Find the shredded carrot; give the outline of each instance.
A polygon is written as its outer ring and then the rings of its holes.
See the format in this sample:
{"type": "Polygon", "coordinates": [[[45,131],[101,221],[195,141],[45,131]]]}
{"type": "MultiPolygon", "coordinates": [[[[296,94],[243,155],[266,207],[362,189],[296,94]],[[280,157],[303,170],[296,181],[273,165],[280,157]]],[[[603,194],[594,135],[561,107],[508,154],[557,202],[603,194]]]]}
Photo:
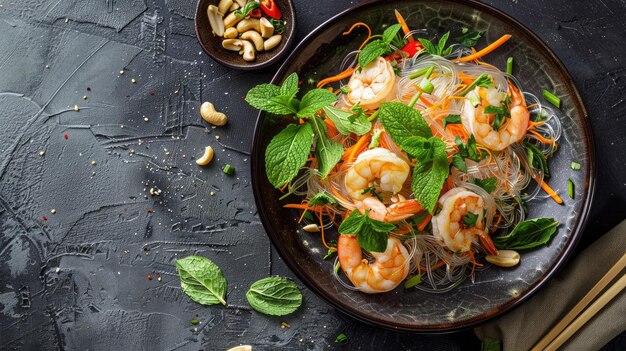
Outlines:
{"type": "Polygon", "coordinates": [[[426,106],[427,107],[429,108],[433,106],[433,104],[429,101],[422,95],[420,95],[420,101],[424,103],[426,106]]]}
{"type": "Polygon", "coordinates": [[[325,85],[334,82],[350,77],[354,72],[355,68],[350,67],[344,71],[334,76],[326,78],[318,82],[317,87],[318,88],[320,88],[325,85]]]}
{"type": "Polygon", "coordinates": [[[337,129],[333,122],[328,118],[325,118],[324,121],[327,127],[327,133],[330,138],[334,138],[335,136],[339,134],[337,129]]]}
{"type": "Polygon", "coordinates": [[[459,72],[458,75],[459,78],[462,82],[464,84],[467,86],[471,84],[475,79],[475,77],[470,76],[462,72],[459,72]]]}
{"type": "Polygon", "coordinates": [[[484,56],[490,53],[499,47],[511,38],[511,34],[506,34],[494,42],[483,49],[473,54],[454,60],[457,62],[469,62],[475,60],[484,56]]]}
{"type": "MultiPolygon", "coordinates": [[[[443,265],[447,263],[443,260],[439,260],[438,262],[433,265],[430,266],[431,271],[434,270],[435,270],[443,266],[443,265]]],[[[427,270],[427,267],[420,265],[418,266],[420,270],[427,270]]]]}
{"type": "Polygon", "coordinates": [[[329,245],[326,243],[325,238],[325,233],[323,220],[323,216],[321,210],[320,210],[318,215],[320,223],[321,237],[323,245],[328,249],[331,249],[329,245]]]}
{"type": "Polygon", "coordinates": [[[551,144],[555,141],[554,140],[553,138],[548,139],[543,136],[534,130],[528,130],[529,133],[531,133],[536,136],[539,141],[545,144],[551,144]]]}
{"type": "Polygon", "coordinates": [[[427,214],[423,220],[417,225],[417,229],[422,232],[425,228],[430,222],[432,218],[432,215],[428,214],[427,214]]]}
{"type": "Polygon", "coordinates": [[[563,204],[563,201],[557,193],[545,182],[541,180],[540,179],[537,175],[533,175],[532,177],[541,187],[555,202],[559,204],[563,204]]]}
{"type": "MultiPolygon", "coordinates": [[[[406,22],[400,12],[396,10],[393,11],[395,11],[395,15],[398,22],[400,24],[404,34],[407,35],[410,31],[410,30],[406,22]]],[[[411,35],[407,38],[409,42],[413,42],[414,40],[413,36],[411,35]]]]}
{"type": "Polygon", "coordinates": [[[359,153],[366,147],[369,142],[371,135],[368,133],[360,137],[356,144],[355,144],[346,161],[346,163],[353,163],[359,153]]]}

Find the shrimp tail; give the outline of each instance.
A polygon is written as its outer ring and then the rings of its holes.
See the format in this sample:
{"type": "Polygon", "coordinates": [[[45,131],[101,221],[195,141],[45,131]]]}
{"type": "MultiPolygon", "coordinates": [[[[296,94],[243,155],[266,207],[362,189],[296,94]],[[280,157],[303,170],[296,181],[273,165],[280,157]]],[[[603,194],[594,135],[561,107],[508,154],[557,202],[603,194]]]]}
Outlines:
{"type": "Polygon", "coordinates": [[[498,251],[493,241],[490,236],[486,233],[482,231],[482,234],[479,234],[479,239],[481,246],[486,252],[486,253],[490,255],[496,256],[498,255],[498,251]]]}

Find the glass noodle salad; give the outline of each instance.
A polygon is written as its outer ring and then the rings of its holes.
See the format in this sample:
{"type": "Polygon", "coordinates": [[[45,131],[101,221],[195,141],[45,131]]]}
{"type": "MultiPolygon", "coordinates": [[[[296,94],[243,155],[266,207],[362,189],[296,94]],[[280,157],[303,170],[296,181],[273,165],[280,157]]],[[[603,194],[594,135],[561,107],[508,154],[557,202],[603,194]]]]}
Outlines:
{"type": "MultiPolygon", "coordinates": [[[[334,275],[346,288],[368,293],[386,293],[404,282],[404,287],[434,292],[447,292],[489,266],[511,267],[520,263],[520,251],[546,244],[557,231],[558,222],[551,218],[526,219],[525,205],[531,201],[544,201],[546,193],[558,203],[563,201],[545,182],[550,175],[547,160],[557,149],[561,126],[555,110],[545,105],[513,76],[513,58],[509,58],[504,71],[483,61],[483,57],[507,42],[509,34],[479,50],[472,48],[483,33],[463,29],[454,40],[448,32],[435,39],[425,30],[410,30],[397,10],[398,24],[389,24],[381,35],[373,35],[367,23],[356,23],[344,35],[356,30],[368,30],[368,37],[358,50],[347,54],[337,75],[319,81],[316,88],[299,95],[300,81],[294,72],[281,85],[263,84],[250,90],[245,99],[252,106],[291,121],[268,145],[265,155],[266,174],[270,183],[283,193],[284,207],[299,211],[299,221],[306,232],[319,232],[321,241],[329,250],[325,258],[336,257],[334,275]],[[328,230],[334,226],[339,234],[328,230]]],[[[558,97],[544,91],[547,100],[559,107],[558,97]]]]}

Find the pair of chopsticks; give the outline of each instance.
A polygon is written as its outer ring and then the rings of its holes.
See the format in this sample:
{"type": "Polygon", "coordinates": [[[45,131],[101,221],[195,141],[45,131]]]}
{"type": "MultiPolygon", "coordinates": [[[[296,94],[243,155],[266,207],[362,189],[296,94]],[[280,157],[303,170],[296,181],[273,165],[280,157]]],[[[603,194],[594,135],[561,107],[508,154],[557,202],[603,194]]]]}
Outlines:
{"type": "Polygon", "coordinates": [[[626,267],[626,252],[594,286],[569,313],[542,338],[532,349],[532,351],[541,351],[556,350],[568,340],[572,336],[600,310],[626,287],[626,273],[624,274],[601,295],[594,301],[593,301],[626,267]],[[587,307],[591,302],[591,306],[587,307]]]}

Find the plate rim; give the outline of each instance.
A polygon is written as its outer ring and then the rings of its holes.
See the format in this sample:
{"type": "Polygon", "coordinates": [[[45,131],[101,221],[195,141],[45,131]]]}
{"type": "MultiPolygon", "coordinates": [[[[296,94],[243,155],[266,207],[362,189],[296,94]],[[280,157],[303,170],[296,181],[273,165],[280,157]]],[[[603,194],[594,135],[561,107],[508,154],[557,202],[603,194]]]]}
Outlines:
{"type": "MultiPolygon", "coordinates": [[[[552,60],[563,80],[567,83],[565,87],[572,98],[576,109],[581,115],[582,120],[583,138],[588,151],[587,171],[589,175],[585,194],[581,194],[585,199],[573,227],[572,234],[563,252],[549,271],[531,286],[523,295],[500,306],[470,319],[451,323],[444,323],[428,326],[414,326],[404,323],[389,324],[383,321],[351,309],[325,294],[318,284],[299,267],[282,246],[269,223],[269,216],[261,200],[261,190],[258,177],[261,167],[262,157],[255,157],[259,152],[260,128],[265,116],[265,112],[259,111],[254,129],[251,153],[251,176],[254,198],[262,225],[272,244],[291,271],[314,293],[335,308],[355,319],[370,325],[390,330],[427,334],[441,334],[466,330],[499,316],[519,306],[529,299],[561,270],[575,249],[586,226],[593,201],[596,183],[596,160],[592,129],[589,116],[581,95],[569,71],[553,50],[536,34],[529,28],[507,13],[490,5],[473,0],[441,0],[445,2],[465,5],[497,18],[514,27],[526,35],[544,51],[552,60]]],[[[285,75],[288,65],[298,58],[299,49],[306,46],[323,30],[349,13],[386,3],[394,3],[394,0],[368,0],[350,7],[326,20],[304,37],[287,57],[270,82],[276,84],[277,80],[285,75]]]]}

